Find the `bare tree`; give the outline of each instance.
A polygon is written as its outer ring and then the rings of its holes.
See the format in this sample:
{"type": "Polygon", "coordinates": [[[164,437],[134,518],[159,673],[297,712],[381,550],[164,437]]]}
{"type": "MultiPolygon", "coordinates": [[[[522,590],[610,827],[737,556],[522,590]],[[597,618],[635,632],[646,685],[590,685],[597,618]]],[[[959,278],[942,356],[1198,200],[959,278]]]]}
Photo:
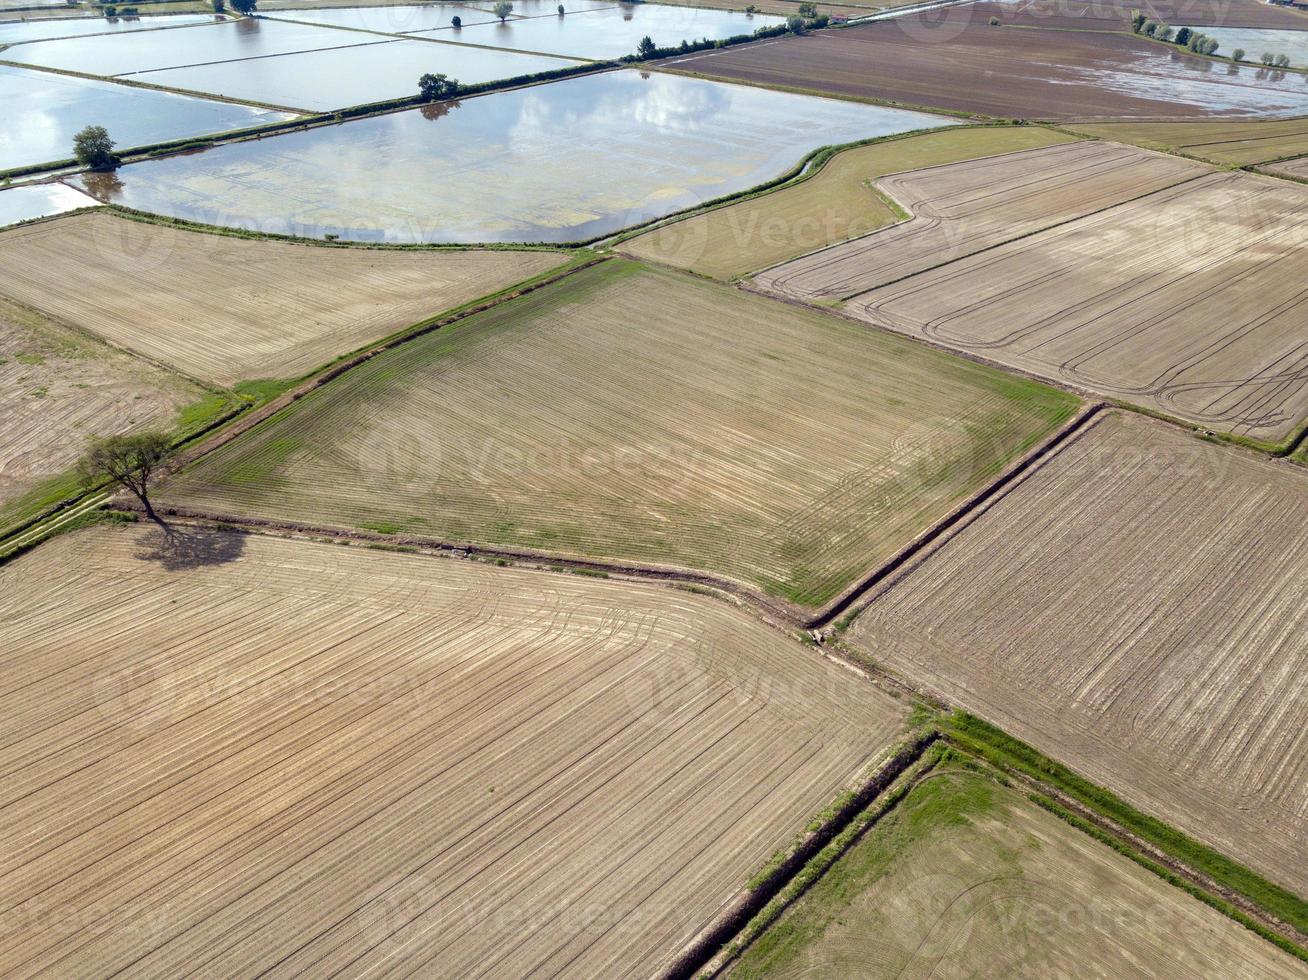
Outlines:
{"type": "Polygon", "coordinates": [[[93,442],[79,465],[79,472],[86,483],[95,484],[108,479],[130,490],[141,502],[149,518],[157,523],[163,523],[155,513],[148,496],[148,485],[151,477],[167,457],[171,447],[167,437],[157,432],[143,432],[130,435],[113,436],[93,442]]]}

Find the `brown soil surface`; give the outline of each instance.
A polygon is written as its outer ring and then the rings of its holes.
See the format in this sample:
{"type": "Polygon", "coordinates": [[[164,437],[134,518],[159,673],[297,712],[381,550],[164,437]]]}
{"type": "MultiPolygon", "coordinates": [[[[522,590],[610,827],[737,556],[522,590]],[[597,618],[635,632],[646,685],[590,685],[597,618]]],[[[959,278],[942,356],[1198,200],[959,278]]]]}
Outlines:
{"type": "Polygon", "coordinates": [[[146,975],[502,975],[649,976],[660,968],[836,795],[884,757],[907,711],[870,684],[724,602],[668,588],[194,528],[135,527],[71,533],[0,570],[0,774],[0,892],[7,901],[0,970],[61,976],[146,975]]]}
{"type": "Polygon", "coordinates": [[[878,664],[991,721],[1132,803],[1302,894],[1308,887],[1308,620],[1302,598],[1308,586],[1308,476],[1292,466],[1260,460],[1240,450],[1212,445],[1137,415],[1108,413],[891,586],[858,617],[847,638],[878,664]]]}
{"type": "Polygon", "coordinates": [[[1133,36],[1079,31],[1048,31],[989,27],[986,20],[964,6],[862,26],[790,37],[672,59],[660,66],[726,79],[1010,118],[1069,119],[1300,115],[1308,113],[1308,89],[1301,76],[1289,74],[1277,80],[1251,66],[1235,67],[1185,55],[1172,47],[1143,41],[1133,36]]]}
{"type": "Polygon", "coordinates": [[[876,186],[913,215],[912,221],[816,252],[761,273],[755,280],[759,286],[810,301],[840,300],[1016,238],[1209,173],[1203,164],[1116,144],[1089,141],[1030,150],[906,172],[881,179],[876,186]]]}
{"type": "Polygon", "coordinates": [[[1291,435],[1308,413],[1308,294],[1303,285],[1308,268],[1308,189],[1272,177],[1230,172],[1214,174],[992,249],[856,297],[845,308],[861,318],[1031,372],[1184,418],[1210,428],[1277,444],[1291,435]]]}
{"type": "Polygon", "coordinates": [[[305,373],[345,353],[446,310],[542,273],[564,260],[558,253],[535,251],[408,251],[321,247],[192,232],[94,212],[17,228],[0,235],[0,291],[121,346],[174,366],[191,376],[226,385],[245,379],[286,378],[305,373]]]}

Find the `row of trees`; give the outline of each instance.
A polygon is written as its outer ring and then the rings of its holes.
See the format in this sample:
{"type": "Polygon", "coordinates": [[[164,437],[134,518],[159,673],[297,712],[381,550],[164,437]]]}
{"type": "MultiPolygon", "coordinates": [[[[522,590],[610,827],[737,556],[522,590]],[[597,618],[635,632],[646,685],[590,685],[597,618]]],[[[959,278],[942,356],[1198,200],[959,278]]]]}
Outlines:
{"type": "MultiPolygon", "coordinates": [[[[1219,47],[1218,40],[1189,27],[1182,27],[1174,31],[1171,27],[1150,18],[1142,11],[1134,10],[1132,16],[1132,27],[1134,32],[1158,40],[1176,44],[1198,54],[1214,56],[1219,47]]],[[[1285,68],[1290,66],[1289,57],[1282,53],[1264,52],[1260,57],[1261,62],[1268,67],[1285,68]]],[[[1237,47],[1232,53],[1231,58],[1235,61],[1244,61],[1246,57],[1246,50],[1237,47]]]]}

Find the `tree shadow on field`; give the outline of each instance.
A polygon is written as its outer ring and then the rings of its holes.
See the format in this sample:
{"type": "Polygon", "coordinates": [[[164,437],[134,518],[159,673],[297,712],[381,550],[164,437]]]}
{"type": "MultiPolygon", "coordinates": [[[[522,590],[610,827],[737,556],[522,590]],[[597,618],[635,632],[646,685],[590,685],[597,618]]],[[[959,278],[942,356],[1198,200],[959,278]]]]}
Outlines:
{"type": "Polygon", "coordinates": [[[157,527],[145,536],[135,555],[138,560],[156,562],[168,571],[181,571],[224,564],[237,560],[243,553],[246,535],[234,532],[208,528],[171,526],[160,521],[157,527]]]}

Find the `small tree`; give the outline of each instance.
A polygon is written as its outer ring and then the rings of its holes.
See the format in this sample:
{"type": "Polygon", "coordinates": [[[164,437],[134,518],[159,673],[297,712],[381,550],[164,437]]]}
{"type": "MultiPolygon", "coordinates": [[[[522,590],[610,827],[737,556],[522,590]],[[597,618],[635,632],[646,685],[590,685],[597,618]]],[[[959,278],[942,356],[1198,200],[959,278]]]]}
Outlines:
{"type": "Polygon", "coordinates": [[[1176,45],[1187,46],[1192,33],[1191,28],[1183,26],[1176,31],[1175,38],[1176,45]]]}
{"type": "Polygon", "coordinates": [[[1173,30],[1171,27],[1163,25],[1156,33],[1156,38],[1164,42],[1168,42],[1172,40],[1173,34],[1173,30]]]}
{"type": "Polygon", "coordinates": [[[1148,19],[1146,14],[1139,10],[1134,10],[1132,13],[1131,23],[1133,32],[1138,34],[1141,33],[1148,19]]]}
{"type": "Polygon", "coordinates": [[[1205,55],[1211,56],[1215,54],[1219,48],[1219,42],[1216,38],[1210,37],[1206,37],[1201,47],[1201,53],[1205,55]]]}
{"type": "Polygon", "coordinates": [[[1236,61],[1243,61],[1247,52],[1242,48],[1236,48],[1232,54],[1232,59],[1236,61]]]}
{"type": "Polygon", "coordinates": [[[557,5],[557,12],[558,16],[565,16],[565,6],[561,3],[557,5]]]}
{"type": "Polygon", "coordinates": [[[150,478],[168,456],[171,447],[167,437],[157,432],[143,432],[138,434],[114,436],[93,442],[79,465],[79,473],[86,484],[93,485],[108,479],[131,491],[140,501],[149,519],[161,523],[154,511],[148,496],[150,478]]]}
{"type": "Polygon", "coordinates": [[[113,150],[115,144],[104,127],[90,124],[74,136],[73,153],[78,162],[93,170],[109,170],[115,168],[119,161],[113,150]]]}
{"type": "Polygon", "coordinates": [[[1269,52],[1263,52],[1260,59],[1264,65],[1271,66],[1274,61],[1274,55],[1269,52]]]}
{"type": "Polygon", "coordinates": [[[803,18],[797,15],[793,15],[787,18],[787,29],[794,34],[803,34],[805,31],[805,22],[803,18]]]}
{"type": "Polygon", "coordinates": [[[429,73],[421,76],[418,83],[420,95],[423,100],[430,102],[450,98],[457,94],[460,87],[457,80],[450,79],[444,74],[433,74],[429,73]]]}
{"type": "Polygon", "coordinates": [[[1147,36],[1153,37],[1159,25],[1156,21],[1151,20],[1147,20],[1144,24],[1142,31],[1147,36]]]}
{"type": "Polygon", "coordinates": [[[1274,67],[1283,68],[1290,66],[1290,60],[1287,55],[1282,53],[1276,55],[1274,61],[1274,67]]]}
{"type": "Polygon", "coordinates": [[[494,14],[503,24],[513,10],[513,4],[507,0],[500,0],[495,5],[493,9],[494,14]]]}
{"type": "Polygon", "coordinates": [[[647,60],[654,57],[657,53],[657,46],[650,36],[646,35],[639,42],[636,49],[636,55],[638,60],[647,60]]]}
{"type": "Polygon", "coordinates": [[[799,3],[798,11],[798,15],[807,19],[814,19],[817,15],[817,11],[816,4],[811,2],[799,3]]]}
{"type": "Polygon", "coordinates": [[[226,7],[225,0],[211,0],[214,13],[220,15],[225,13],[226,7]]]}
{"type": "Polygon", "coordinates": [[[256,12],[257,0],[231,0],[231,6],[239,13],[243,15],[249,15],[256,12]]]}
{"type": "Polygon", "coordinates": [[[461,17],[457,15],[452,17],[452,26],[456,29],[461,28],[462,24],[461,17]]]}

